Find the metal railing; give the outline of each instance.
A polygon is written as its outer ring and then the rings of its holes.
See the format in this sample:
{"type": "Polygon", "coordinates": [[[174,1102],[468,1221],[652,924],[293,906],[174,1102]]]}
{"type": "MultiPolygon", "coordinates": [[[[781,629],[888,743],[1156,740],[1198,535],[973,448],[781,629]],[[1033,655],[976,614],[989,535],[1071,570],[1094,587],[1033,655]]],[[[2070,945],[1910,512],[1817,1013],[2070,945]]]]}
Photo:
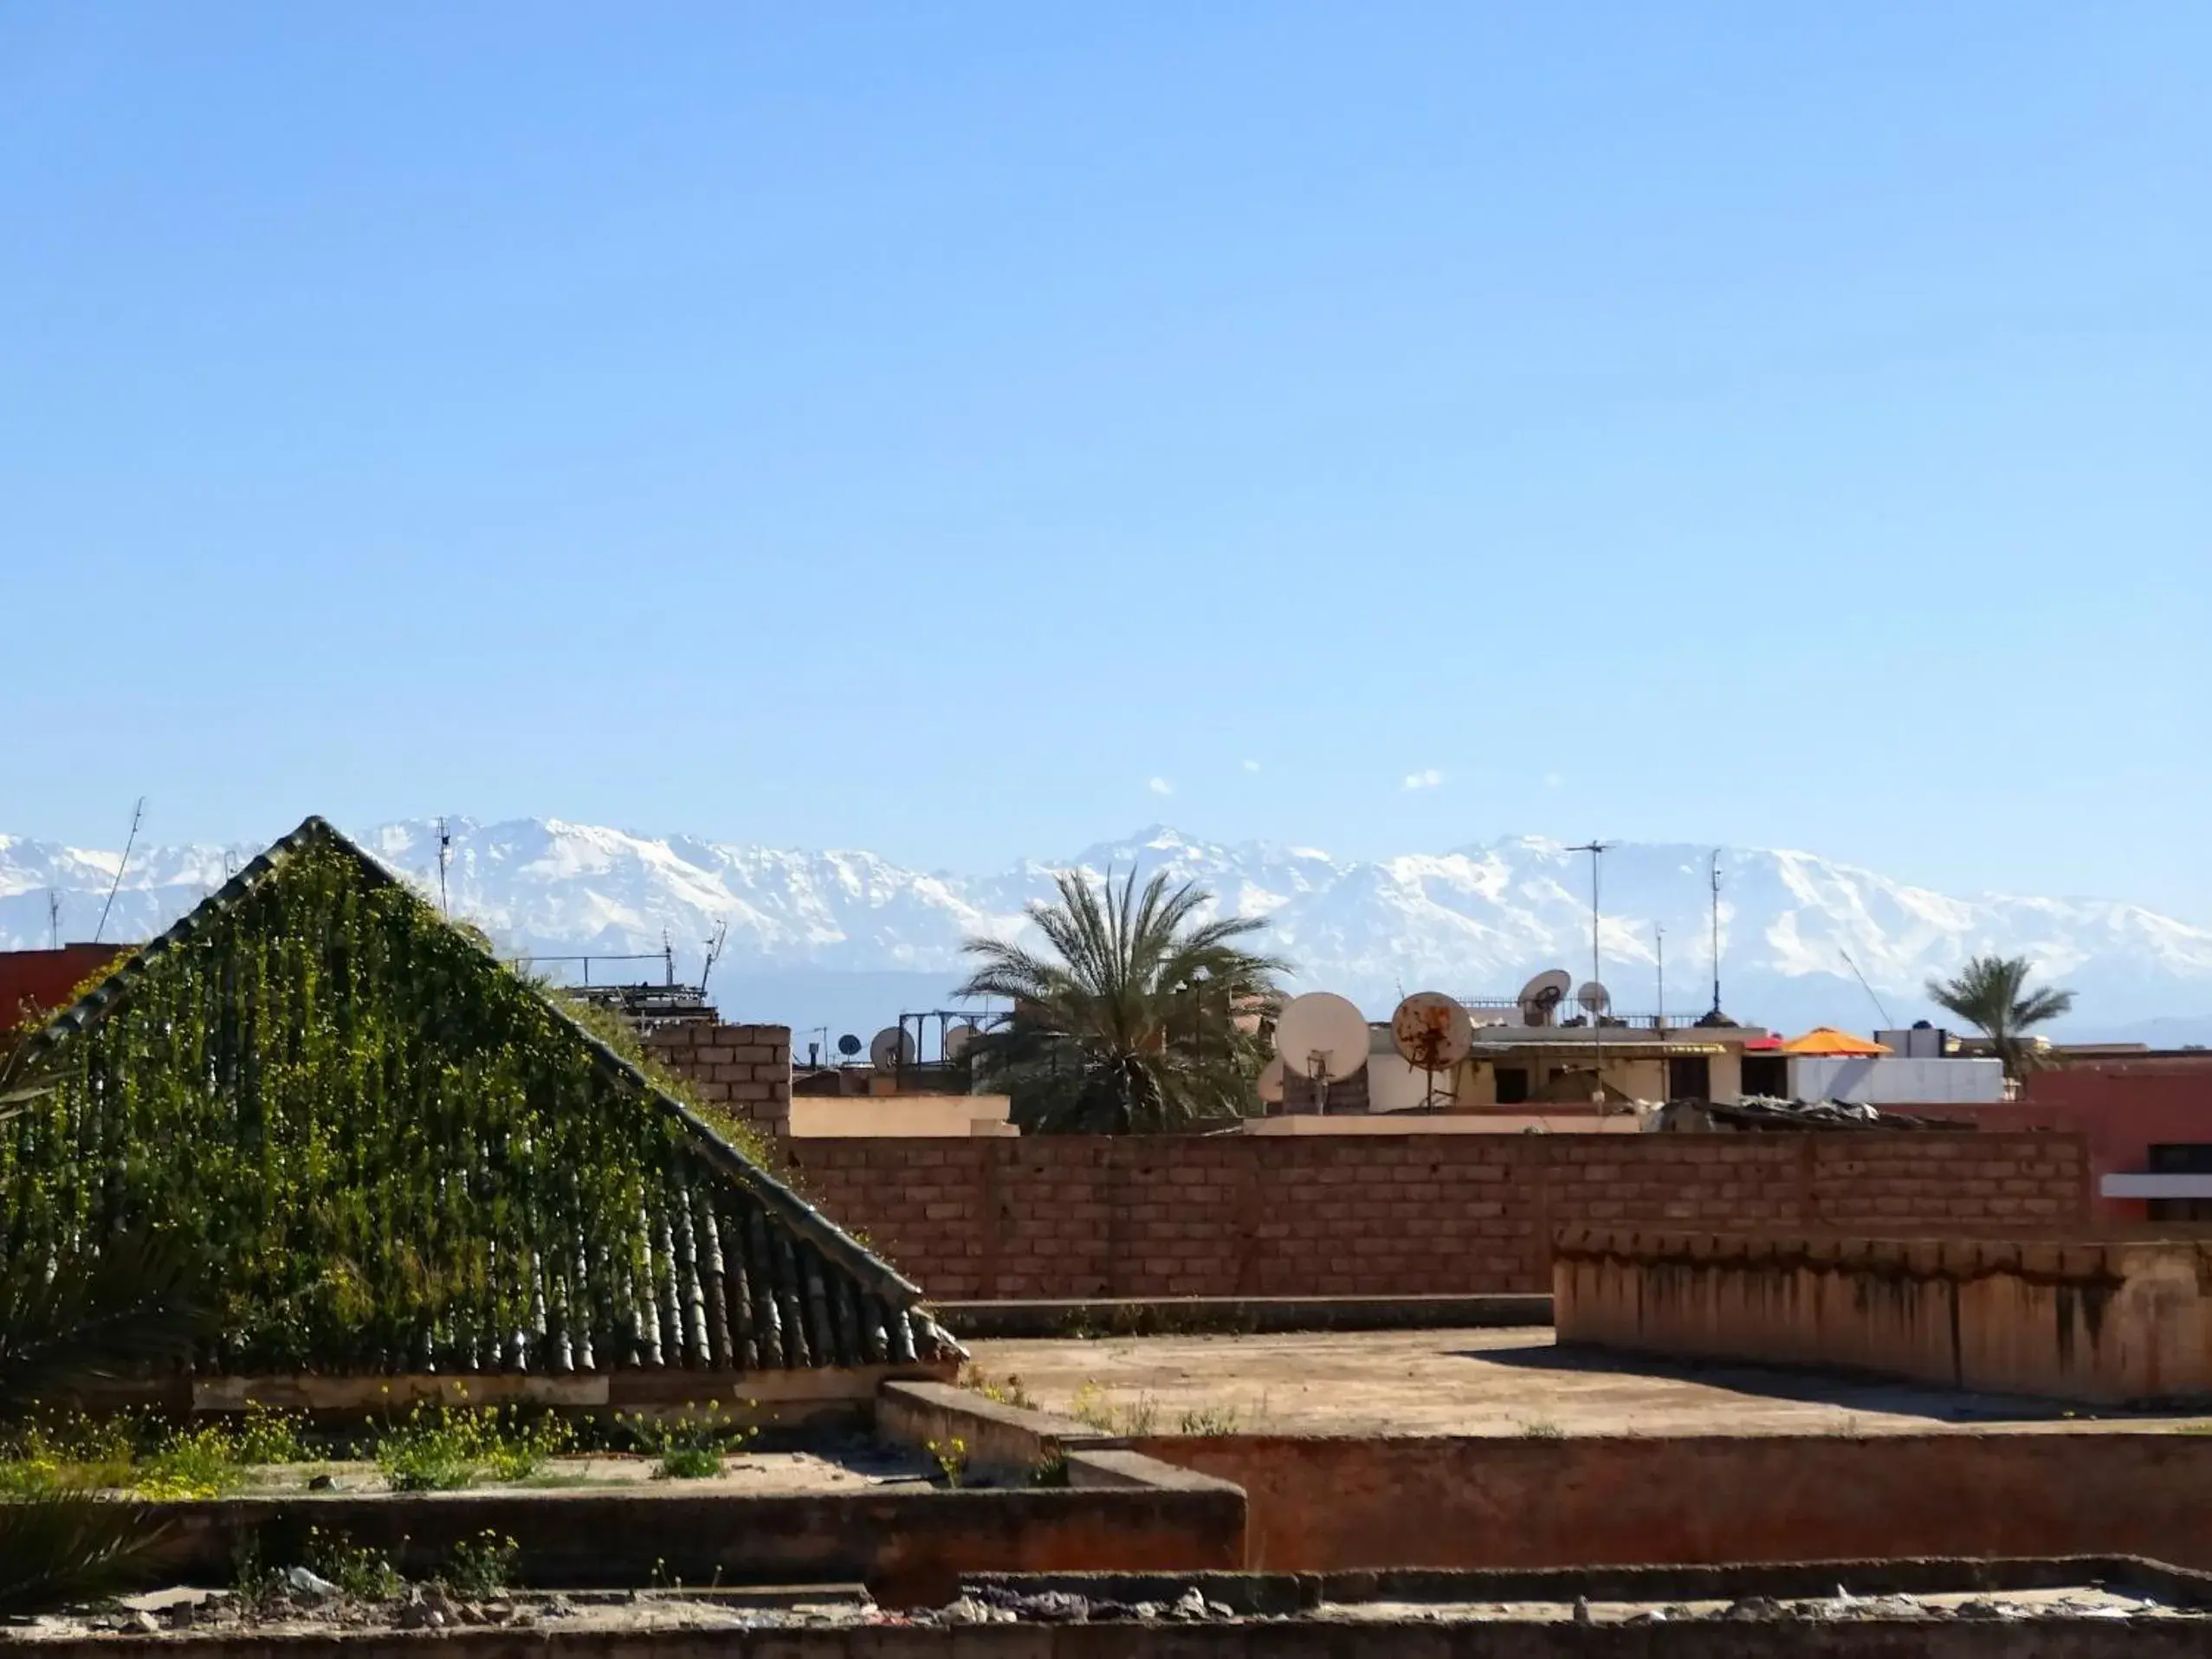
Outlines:
{"type": "MultiPolygon", "coordinates": [[[[1625,1013],[1610,1010],[1603,1016],[1602,1030],[1676,1031],[1697,1027],[1706,1010],[1696,1010],[1676,1013],[1625,1013]]],[[[1465,997],[1457,998],[1480,1026],[1489,1016],[1506,1015],[1504,1023],[1517,1025],[1524,1023],[1520,1004],[1513,997],[1465,997]]],[[[1589,1030],[1589,1015],[1571,999],[1554,1008],[1549,1029],[1589,1030]]]]}

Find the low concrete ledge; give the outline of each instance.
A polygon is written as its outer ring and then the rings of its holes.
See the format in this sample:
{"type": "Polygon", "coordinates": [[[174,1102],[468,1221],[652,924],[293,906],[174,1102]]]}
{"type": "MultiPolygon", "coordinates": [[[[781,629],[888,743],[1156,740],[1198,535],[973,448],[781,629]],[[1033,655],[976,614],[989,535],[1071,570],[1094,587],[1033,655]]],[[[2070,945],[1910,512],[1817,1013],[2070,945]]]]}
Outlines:
{"type": "Polygon", "coordinates": [[[877,1391],[875,1430],[883,1438],[918,1449],[960,1442],[969,1469],[999,1478],[1024,1479],[1075,1448],[1123,1447],[1127,1439],[1104,1434],[1077,1419],[994,1401],[977,1391],[935,1382],[889,1381],[877,1391]]]}
{"type": "Polygon", "coordinates": [[[1853,1236],[1800,1232],[1712,1232],[1576,1229],[1559,1235],[1554,1258],[1555,1299],[1560,1341],[1662,1354],[1848,1370],[1969,1389],[2108,1404],[2197,1402],[2212,1398],[2212,1240],[2129,1237],[2005,1240],[1982,1236],[1853,1236]]]}
{"type": "Polygon", "coordinates": [[[562,1491],[240,1499],[150,1505],[172,1526],[171,1569],[191,1582],[229,1583],[240,1552],[250,1543],[273,1565],[302,1560],[311,1528],[382,1552],[411,1578],[441,1571],[456,1546],[491,1531],[516,1541],[518,1580],[534,1588],[587,1589],[669,1582],[743,1584],[866,1583],[882,1599],[907,1605],[949,1600],[960,1573],[993,1571],[1235,1569],[1243,1566],[1245,1500],[1236,1487],[1216,1481],[1067,1490],[948,1490],[745,1496],[562,1491]]]}
{"type": "Polygon", "coordinates": [[[2126,1591],[2185,1608],[2212,1608],[2212,1575],[2136,1556],[2092,1556],[2043,1558],[1926,1557],[1711,1565],[1485,1569],[1417,1568],[1303,1572],[975,1574],[963,1579],[963,1589],[993,1587],[1028,1595],[1057,1590],[1101,1601],[1171,1603],[1190,1587],[1241,1617],[1294,1617],[1327,1604],[1458,1604],[1732,1601],[1740,1598],[1826,1599],[1840,1589],[1858,1598],[2025,1591],[2092,1585],[2126,1591]]]}
{"type": "Polygon", "coordinates": [[[948,1332],[962,1339],[1053,1339],[1083,1335],[1144,1335],[1504,1327],[1549,1325],[1553,1313],[1549,1293],[1458,1295],[1446,1294],[1374,1297],[1099,1299],[963,1301],[933,1305],[932,1311],[948,1332]]]}

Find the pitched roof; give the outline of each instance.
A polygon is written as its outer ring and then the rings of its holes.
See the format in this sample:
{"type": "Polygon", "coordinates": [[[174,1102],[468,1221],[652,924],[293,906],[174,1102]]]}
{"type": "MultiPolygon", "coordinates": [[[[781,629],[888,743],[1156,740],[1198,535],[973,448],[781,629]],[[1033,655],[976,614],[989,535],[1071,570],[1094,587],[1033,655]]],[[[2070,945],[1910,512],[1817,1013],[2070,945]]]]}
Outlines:
{"type": "Polygon", "coordinates": [[[922,1307],[921,1290],[745,1154],[691,1107],[432,912],[404,883],[320,817],[311,817],[16,1049],[0,1075],[0,1253],[51,1246],[68,1211],[113,1224],[146,1217],[202,1232],[247,1323],[228,1359],[251,1364],[288,1358],[316,1368],[580,1370],[640,1364],[741,1370],[904,1361],[958,1352],[922,1307]],[[462,1030],[469,1009],[488,1010],[478,1028],[462,1030]],[[433,997],[409,975],[436,975],[433,997]]]}

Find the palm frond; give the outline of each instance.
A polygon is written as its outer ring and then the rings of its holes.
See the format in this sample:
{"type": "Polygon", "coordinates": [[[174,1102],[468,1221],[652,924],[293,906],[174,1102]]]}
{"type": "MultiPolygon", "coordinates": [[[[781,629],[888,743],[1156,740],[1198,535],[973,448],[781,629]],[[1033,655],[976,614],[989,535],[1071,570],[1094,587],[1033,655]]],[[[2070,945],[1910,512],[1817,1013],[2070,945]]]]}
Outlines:
{"type": "Polygon", "coordinates": [[[1264,924],[1244,918],[1199,919],[1213,901],[1205,889],[1156,873],[1140,886],[1134,871],[1116,881],[1111,870],[1102,884],[1071,871],[1056,876],[1059,902],[1032,905],[1027,914],[1050,955],[997,939],[973,939],[964,947],[978,964],[960,994],[1011,999],[1015,1010],[1006,1024],[978,1038],[970,1051],[978,1075],[1010,1093],[1015,1121],[1030,1132],[1112,1133],[1168,1131],[1232,1119],[1253,1104],[1252,1081],[1264,1057],[1254,1036],[1237,1027],[1239,1015],[1276,1001],[1275,977],[1289,965],[1241,946],[1264,924]]]}
{"type": "Polygon", "coordinates": [[[170,1554],[177,1534],[146,1505],[76,1492],[60,1492],[0,1503],[0,1616],[15,1616],[78,1601],[102,1598],[143,1584],[170,1554]]]}
{"type": "Polygon", "coordinates": [[[2033,966],[2026,957],[2008,958],[1989,954],[1970,958],[1951,979],[1929,979],[1925,988],[1929,999],[1984,1032],[2008,1075],[2016,1077],[2039,1062],[2035,1048],[2027,1036],[2031,1029],[2069,1012],[2074,999],[2073,991],[2056,988],[2027,989],[2033,966]]]}
{"type": "Polygon", "coordinates": [[[0,1268],[0,1417],[13,1417],[46,1398],[85,1382],[123,1377],[142,1367],[184,1360],[205,1332],[209,1316],[200,1262],[191,1246],[174,1234],[142,1229],[51,1259],[21,1251],[0,1268]]]}

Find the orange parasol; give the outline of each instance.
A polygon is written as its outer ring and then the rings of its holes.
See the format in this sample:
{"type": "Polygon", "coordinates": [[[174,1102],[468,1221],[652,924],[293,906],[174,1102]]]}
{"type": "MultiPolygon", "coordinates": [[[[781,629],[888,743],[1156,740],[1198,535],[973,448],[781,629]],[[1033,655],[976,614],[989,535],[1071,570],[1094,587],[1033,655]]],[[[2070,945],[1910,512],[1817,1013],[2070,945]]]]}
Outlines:
{"type": "Polygon", "coordinates": [[[1887,1055],[1892,1052],[1888,1047],[1829,1026],[1819,1026],[1781,1046],[1781,1053],[1795,1055],[1868,1056],[1887,1055]]]}

